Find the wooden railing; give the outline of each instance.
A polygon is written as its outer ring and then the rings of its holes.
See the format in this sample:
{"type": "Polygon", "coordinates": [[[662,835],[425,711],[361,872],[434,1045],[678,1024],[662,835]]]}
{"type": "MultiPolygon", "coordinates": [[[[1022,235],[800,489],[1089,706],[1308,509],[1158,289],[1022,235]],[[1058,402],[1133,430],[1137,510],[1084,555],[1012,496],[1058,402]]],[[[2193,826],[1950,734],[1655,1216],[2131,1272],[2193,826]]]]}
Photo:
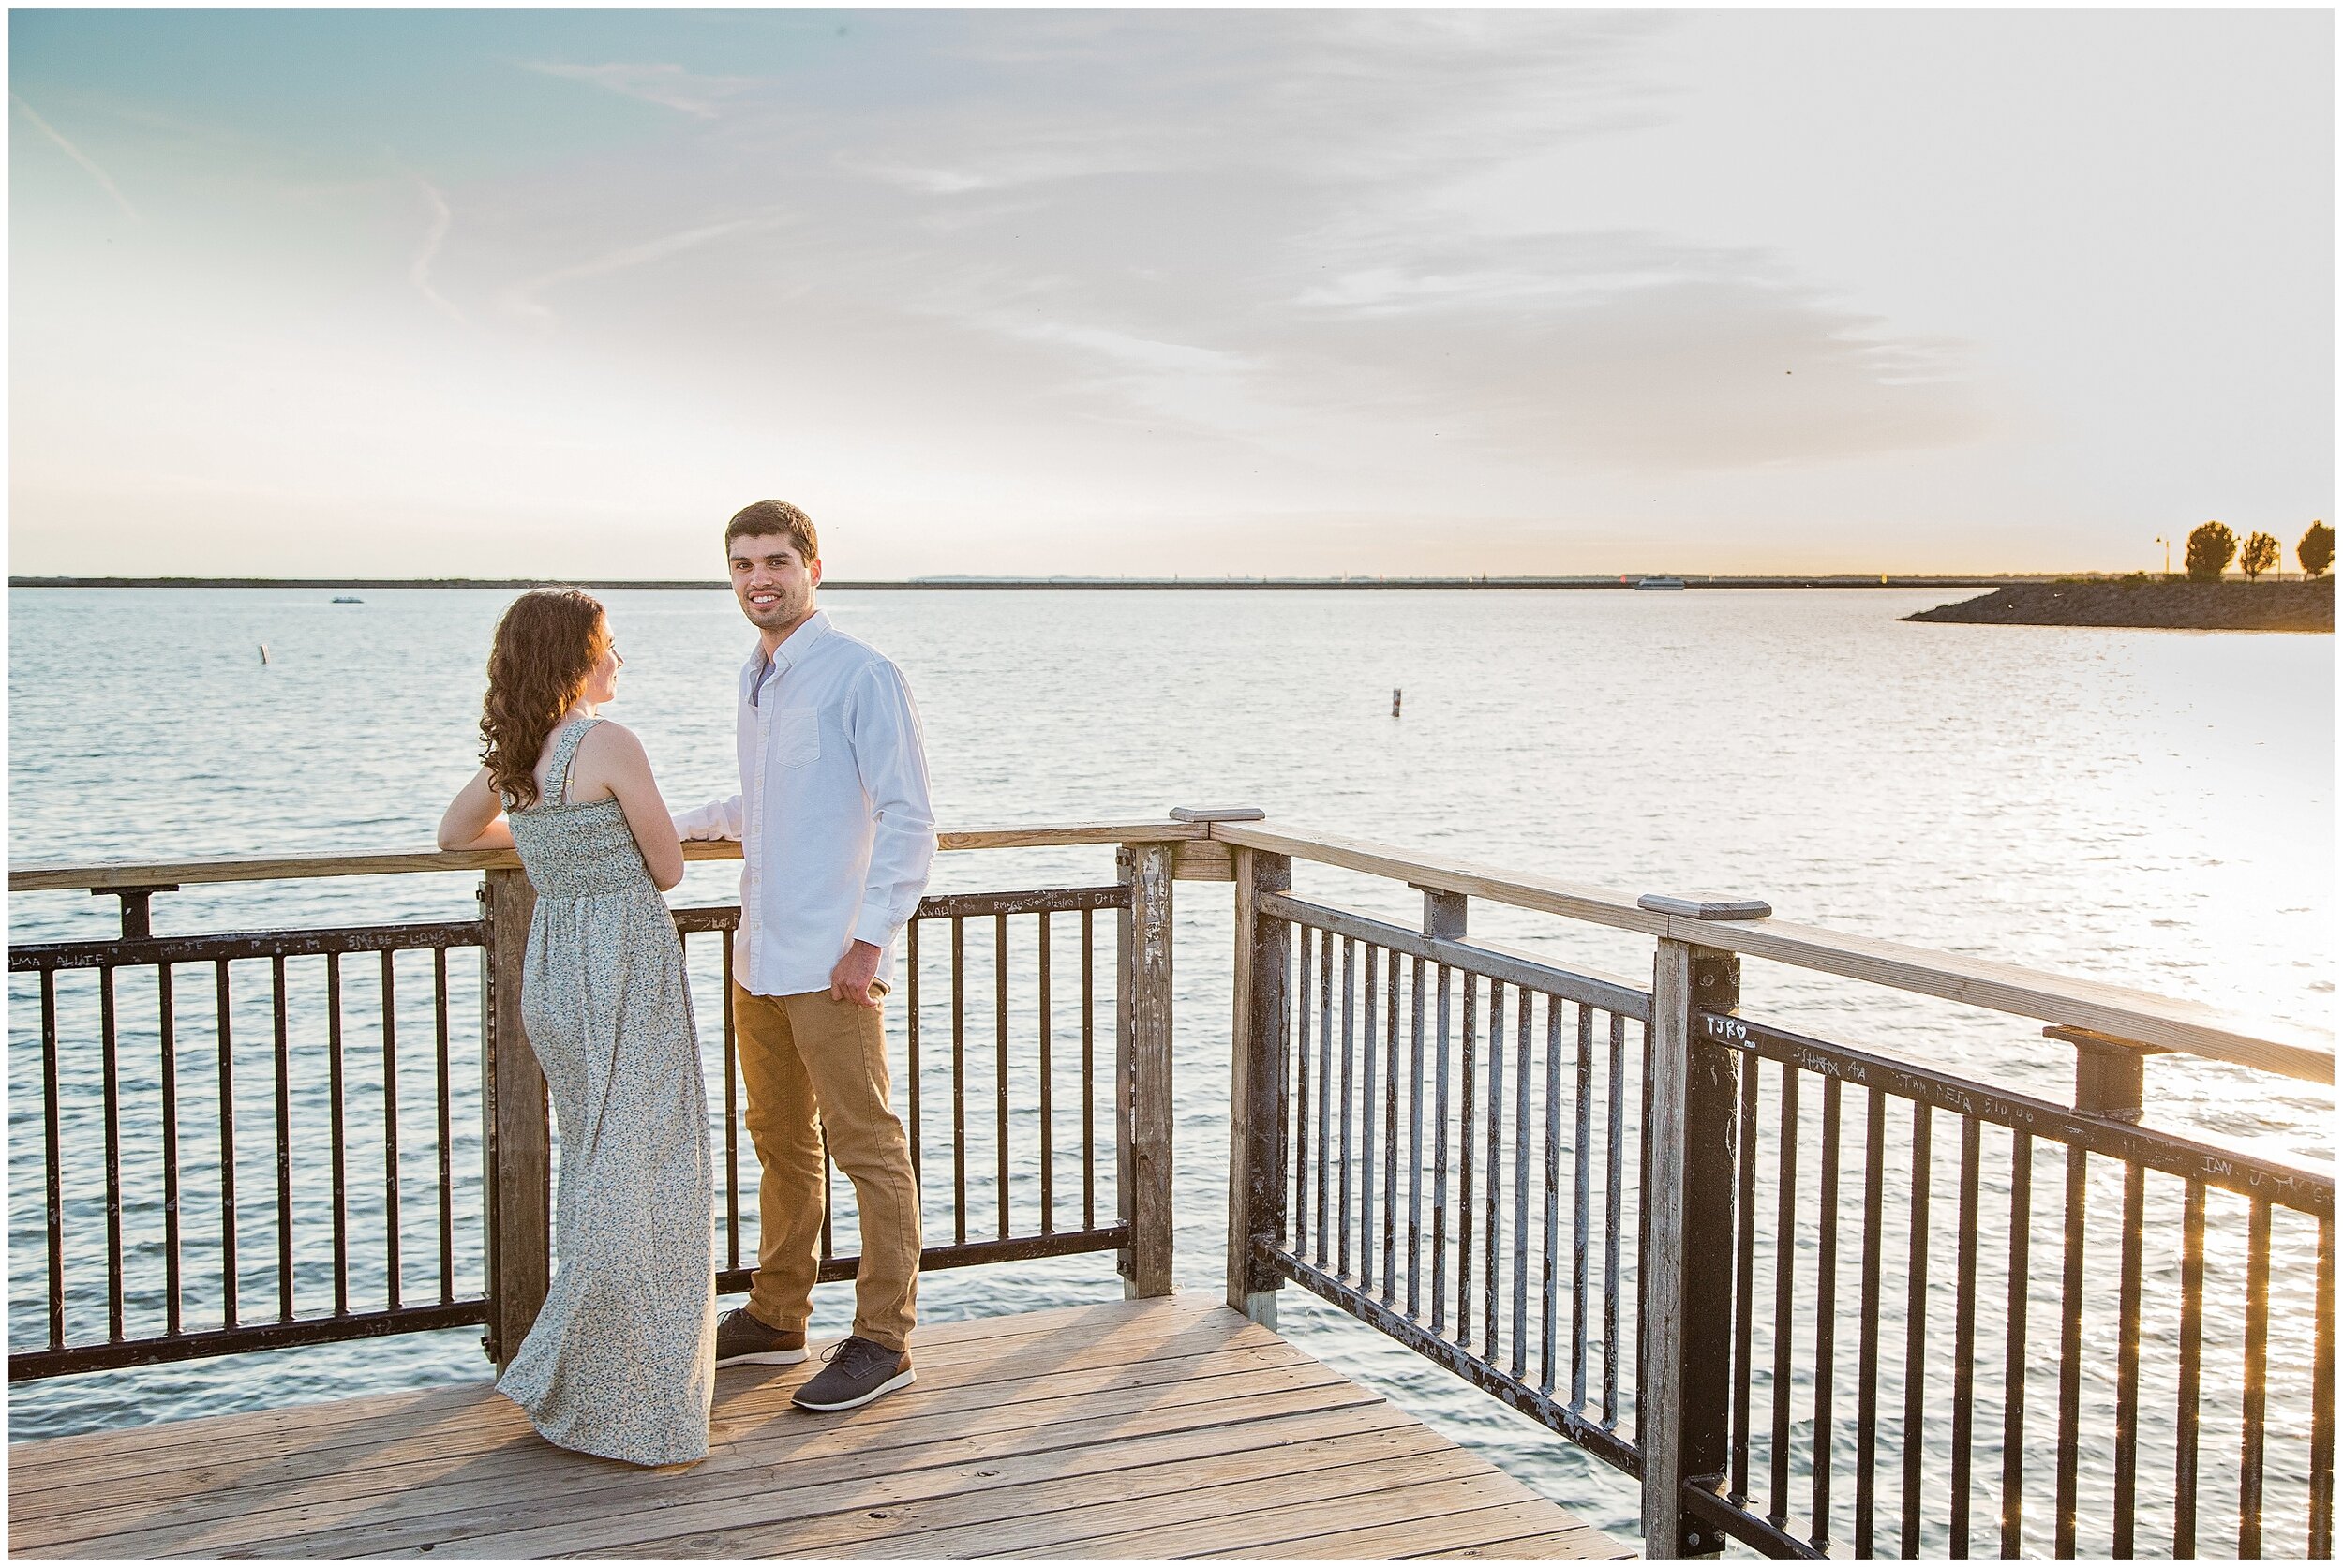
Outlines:
{"type": "MultiPolygon", "coordinates": [[[[906,936],[904,1091],[918,1151],[950,1150],[954,1174],[932,1226],[931,1268],[1112,1247],[1134,1293],[1172,1285],[1172,889],[1178,879],[1235,884],[1227,1290],[1231,1304],[1264,1320],[1295,1282],[1640,1479],[1651,1555],[1709,1555],[1729,1538],[1771,1555],[2038,1549],[2043,1511],[2052,1552],[2133,1551],[2153,1523],[2181,1556],[2198,1547],[2209,1440],[2231,1452],[2237,1549],[2258,1554],[2274,1509],[2313,1557],[2333,1547],[2334,1174],[2144,1127],[2144,1055],[2176,1052],[2307,1083],[2333,1083],[2331,1042],[2137,991],[1662,898],[1629,894],[1222,817],[945,833],[946,850],[1113,845],[1113,885],[930,899],[906,936]],[[1740,964],[1750,958],[2023,1018],[2076,1053],[2071,1106],[1998,1089],[1931,1063],[1813,1039],[1740,1011],[1740,964]],[[1612,980],[1468,937],[1476,901],[1650,938],[1650,982],[1612,980]],[[1421,890],[1421,930],[1295,896],[1294,867],[1310,863],[1421,890]],[[1089,926],[1114,912],[1112,1113],[1095,1117],[1089,926]],[[1052,918],[1082,926],[1080,1027],[1056,1044],[1048,997],[1052,918]],[[1003,963],[1025,918],[1039,1003],[1031,1031],[1011,1023],[1003,963]],[[2047,1144],[2066,1150],[2059,1231],[2037,1248],[2035,1159],[2047,1144]],[[2047,1493],[2025,1468],[2033,1381],[2056,1391],[2047,1493]],[[991,963],[992,1052],[970,1051],[963,960],[991,963]],[[1058,1116],[1080,1123],[1082,1219],[1059,1223],[1058,1116]],[[2055,1353],[2033,1347],[2036,1257],[2058,1256],[2055,1353]],[[2113,1409],[2082,1394],[2089,1331],[2112,1322],[2113,1409]],[[2270,1491],[2271,1411],[2302,1441],[2299,1489],[2270,1491]],[[1011,1124],[1038,1131],[1037,1189],[1010,1202],[1011,1124]],[[2313,1279],[2308,1321],[2272,1321],[2272,1277],[2313,1279]],[[1041,1104],[1010,1105],[1010,1063],[1039,1068],[1041,1104]],[[1071,1048],[1078,1115],[1049,1096],[1071,1048]],[[1100,1125],[1112,1128],[1113,1197],[1101,1202],[1100,1125]],[[2208,1232],[2242,1262],[2237,1280],[2208,1265],[2208,1232]],[[2170,1457],[2170,1484],[2142,1487],[2149,1451],[2170,1457]],[[991,1124],[990,1163],[972,1158],[971,1128],[991,1124]]],[[[529,890],[510,852],[14,867],[11,890],[88,889],[122,897],[119,938],[13,947],[10,968],[40,987],[50,1313],[45,1346],[11,1351],[11,1378],[467,1322],[485,1322],[492,1355],[515,1347],[546,1285],[549,1155],[542,1081],[520,1040],[516,987],[529,890]],[[192,1323],[179,1307],[182,1188],[175,1160],[173,966],[210,964],[218,996],[216,1187],[221,1292],[236,1279],[231,963],[271,963],[275,1106],[276,1312],[261,1322],[192,1323]],[[147,908],[156,892],[202,883],[433,871],[484,874],[479,921],[155,939],[147,908]],[[160,997],[163,1238],[141,1255],[168,1274],[169,1318],[149,1334],[126,1318],[125,1175],[115,972],[151,968],[160,997]],[[439,1092],[437,1301],[352,1307],[345,1279],[350,1236],[379,1228],[398,1289],[400,1053],[429,1040],[439,1092]],[[338,991],[312,1030],[288,1006],[287,960],[323,955],[330,991],[344,954],[434,951],[433,1028],[400,1030],[384,957],[379,1071],[345,1084],[338,991]],[[297,1289],[291,1173],[306,1071],[330,1083],[333,1272],[297,1289]],[[382,1204],[354,1210],[343,1134],[350,1092],[381,1112],[382,1204]],[[103,1181],[87,1190],[61,1177],[60,1121],[104,1146],[103,1181]],[[479,1071],[478,1164],[447,1116],[450,1083],[479,1071]],[[485,954],[484,984],[450,993],[445,952],[470,946],[485,954]],[[59,1012],[59,977],[85,968],[100,989],[59,1012]],[[448,1195],[475,1168],[480,1219],[448,1195]],[[104,1255],[103,1290],[65,1267],[104,1255]],[[330,1284],[332,1311],[304,1310],[330,1284]]],[[[738,1102],[726,1056],[720,1270],[741,1284],[738,1102]]],[[[719,906],[677,912],[687,939],[738,918],[719,906]]],[[[736,857],[738,845],[691,844],[688,859],[736,857]]]]}
{"type": "Polygon", "coordinates": [[[1228,1299],[1269,1320],[1277,1285],[1294,1281],[1641,1480],[1649,1555],[1712,1555],[1728,1538],[1776,1556],[2039,1550],[2130,1555],[2157,1523],[2179,1557],[2200,1549],[2213,1417],[2233,1455],[2236,1550],[2261,1555],[2265,1512],[2280,1503],[2309,1557],[2333,1548],[2334,1197],[2333,1169],[2312,1169],[2142,1127],[2144,1055],[2180,1052],[2308,1082],[2333,1083],[2330,1043],[2135,991],[1795,925],[1746,909],[1627,894],[1416,856],[1387,845],[1220,823],[1238,887],[1228,1299]],[[2076,1052],[2076,1103],[2065,1107],[1915,1063],[1799,1036],[1739,1012],[1745,955],[2021,1016],[2076,1052]],[[1649,988],[1588,976],[1466,938],[1475,899],[1654,937],[1649,988]],[[1297,861],[1341,868],[1422,890],[1420,932],[1293,897],[1297,861]],[[2066,1149],[2054,1355],[2036,1344],[2034,1157],[2049,1144],[2066,1149]],[[2270,1492],[2267,1439],[2274,1396],[2306,1421],[2298,1492],[2270,1492]],[[2112,1322],[2114,1409],[2085,1409],[2086,1324],[2112,1322]],[[2244,1264],[2226,1304],[2207,1296],[2207,1219],[2230,1225],[2244,1264]],[[2055,1431],[2047,1466],[2028,1466],[2029,1384],[2054,1385],[2055,1431]],[[2151,1198],[2181,1263],[2171,1288],[2142,1268],[2151,1198]],[[2272,1271],[2312,1282],[2308,1321],[2273,1324],[2272,1271]],[[1980,1472],[1981,1410],[1999,1417],[1997,1476],[1980,1472]],[[2141,1486],[2149,1438],[2171,1453],[2169,1485],[2141,1486]],[[2227,1366],[2207,1359],[2215,1324],[2240,1324],[2227,1366]],[[1948,1292],[1929,1265],[1941,1237],[1958,1252],[1948,1292]],[[1860,1165],[1846,1167],[1848,1087],[1858,1101],[1860,1165]],[[2102,1291],[2085,1265],[2109,1248],[2112,1217],[2115,1281],[2102,1291]],[[1950,1234],[1930,1217],[1937,1189],[1957,1192],[1950,1234]],[[2120,1177],[2120,1192],[2094,1199],[2094,1160],[2120,1177]],[[2153,1420],[2142,1390],[2152,1374],[2171,1397],[2153,1420]],[[2005,1214],[1986,1214],[1987,1188],[2007,1190],[2005,1214]],[[2142,1336],[2152,1309],[2171,1332],[2142,1336]]]}
{"type": "MultiPolygon", "coordinates": [[[[20,1020],[37,1017],[46,1322],[37,1343],[11,1340],[11,1381],[481,1322],[487,1354],[502,1366],[532,1322],[549,1284],[552,1144],[543,1077],[521,1032],[518,981],[533,897],[513,852],[492,851],[12,867],[11,891],[90,890],[122,899],[122,933],[110,938],[11,945],[20,1020]],[[481,874],[479,919],[160,937],[151,934],[152,899],[186,886],[431,872],[481,874]],[[208,1010],[189,1008],[185,969],[201,969],[208,1010]],[[470,949],[481,957],[476,978],[447,957],[470,949]],[[451,1113],[476,1098],[476,1123],[451,1113]]],[[[940,835],[946,851],[1099,845],[1116,850],[1114,880],[1097,886],[928,897],[903,940],[899,1074],[916,1168],[941,1155],[952,1174],[928,1181],[929,1270],[1109,1250],[1136,1292],[1164,1293],[1171,1280],[1170,910],[1174,878],[1227,879],[1229,862],[1199,825],[1174,823],[978,829],[940,835]],[[976,1064],[965,1027],[977,1001],[963,978],[973,961],[991,982],[990,1060],[976,1064]],[[1039,993],[1030,1016],[1010,1016],[1011,978],[1039,993]],[[1012,1105],[1011,1070],[1037,1093],[1012,1105]],[[1115,932],[1111,956],[1097,952],[1108,914],[1115,932]]],[[[676,910],[689,964],[722,976],[719,1288],[746,1288],[743,1250],[742,1115],[728,989],[736,905],[676,910]]],[[[821,1277],[851,1278],[858,1260],[835,1250],[826,1214],[821,1277]]],[[[738,859],[737,843],[692,843],[687,859],[738,859]]]]}

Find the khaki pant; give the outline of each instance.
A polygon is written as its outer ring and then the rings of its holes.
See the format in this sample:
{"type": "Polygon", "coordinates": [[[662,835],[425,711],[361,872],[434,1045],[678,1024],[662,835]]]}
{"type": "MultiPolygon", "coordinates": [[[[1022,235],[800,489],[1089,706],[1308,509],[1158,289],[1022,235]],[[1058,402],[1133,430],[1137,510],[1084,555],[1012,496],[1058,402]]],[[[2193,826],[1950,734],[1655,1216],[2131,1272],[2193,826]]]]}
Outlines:
{"type": "Polygon", "coordinates": [[[918,1193],[903,1125],[892,1111],[880,1009],[834,999],[825,991],[773,997],[754,994],[734,985],[739,1062],[748,1096],[747,1124],[761,1167],[759,1258],[748,1307],[756,1319],[776,1330],[803,1331],[809,1321],[825,1203],[824,1149],[853,1184],[859,1214],[860,1246],[854,1333],[895,1351],[904,1350],[915,1322],[916,1286],[921,1243],[918,1193]]]}

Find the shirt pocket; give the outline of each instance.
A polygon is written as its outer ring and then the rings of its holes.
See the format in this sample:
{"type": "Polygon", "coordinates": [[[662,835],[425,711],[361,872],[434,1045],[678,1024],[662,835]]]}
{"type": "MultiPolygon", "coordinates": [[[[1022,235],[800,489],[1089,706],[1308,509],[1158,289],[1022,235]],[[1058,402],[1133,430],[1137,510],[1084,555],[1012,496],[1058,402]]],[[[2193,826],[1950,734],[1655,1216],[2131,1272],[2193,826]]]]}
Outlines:
{"type": "Polygon", "coordinates": [[[822,754],[819,710],[812,709],[776,710],[772,721],[773,756],[779,767],[792,769],[805,767],[818,760],[822,754]]]}

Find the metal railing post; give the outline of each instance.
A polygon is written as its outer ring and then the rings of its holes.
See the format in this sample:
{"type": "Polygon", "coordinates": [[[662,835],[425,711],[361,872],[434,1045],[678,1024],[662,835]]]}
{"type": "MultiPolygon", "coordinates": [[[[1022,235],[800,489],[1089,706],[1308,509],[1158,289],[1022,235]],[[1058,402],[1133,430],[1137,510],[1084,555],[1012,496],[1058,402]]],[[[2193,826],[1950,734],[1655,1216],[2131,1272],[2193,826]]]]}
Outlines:
{"type": "Polygon", "coordinates": [[[535,893],[519,870],[493,870],[485,873],[481,896],[485,928],[483,1049],[484,1173],[485,1189],[487,1329],[483,1347],[500,1372],[517,1352],[546,1296],[550,1276],[550,1148],[545,1081],[521,1023],[521,978],[535,893]]]}
{"type": "Polygon", "coordinates": [[[1649,1247],[1639,1340],[1645,1381],[1638,1394],[1637,1440],[1644,1457],[1643,1508],[1645,1556],[1664,1559],[1718,1555],[1724,1543],[1723,1533],[1682,1508],[1683,1483],[1719,1490],[1729,1461],[1731,1384],[1747,1371],[1732,1366],[1739,1058],[1734,1049],[1709,1040],[1695,1023],[1698,1012],[1729,1012],[1739,1004],[1739,959],[1732,953],[1662,938],[1655,953],[1652,1008],[1650,1107],[1645,1132],[1649,1167],[1645,1196],[1649,1247]]]}
{"type": "Polygon", "coordinates": [[[1118,917],[1119,970],[1117,1081],[1119,1196],[1124,1217],[1131,1228],[1132,1245],[1120,1262],[1127,1298],[1169,1295],[1172,1290],[1172,846],[1162,843],[1121,845],[1117,855],[1117,879],[1133,889],[1131,906],[1118,917]]]}
{"type": "Polygon", "coordinates": [[[1288,891],[1291,885],[1291,857],[1239,848],[1234,856],[1235,908],[1227,1272],[1227,1303],[1249,1318],[1274,1329],[1281,1277],[1260,1261],[1259,1252],[1276,1245],[1284,1232],[1286,1094],[1284,1062],[1287,1040],[1291,928],[1287,921],[1263,916],[1258,903],[1262,894],[1288,891]]]}

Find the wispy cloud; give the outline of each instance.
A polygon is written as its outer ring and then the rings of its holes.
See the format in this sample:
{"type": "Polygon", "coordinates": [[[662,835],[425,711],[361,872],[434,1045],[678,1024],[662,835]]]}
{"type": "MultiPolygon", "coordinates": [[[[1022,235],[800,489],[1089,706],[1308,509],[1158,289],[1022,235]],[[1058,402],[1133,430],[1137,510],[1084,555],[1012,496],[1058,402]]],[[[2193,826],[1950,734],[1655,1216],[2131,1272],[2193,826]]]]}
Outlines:
{"type": "Polygon", "coordinates": [[[459,322],[464,321],[462,314],[431,285],[430,271],[452,226],[452,211],[441,192],[429,183],[419,179],[417,184],[432,216],[424,240],[410,265],[409,279],[423,296],[439,310],[459,322]]]}
{"type": "Polygon", "coordinates": [[[715,119],[721,101],[759,84],[757,78],[697,75],[673,63],[620,62],[593,65],[555,62],[525,62],[524,68],[553,77],[585,82],[619,95],[706,119],[715,119]]]}
{"type": "Polygon", "coordinates": [[[556,319],[553,312],[537,298],[543,291],[560,285],[616,273],[677,255],[731,234],[769,229],[779,220],[769,217],[730,220],[694,228],[627,246],[575,264],[556,269],[504,289],[498,298],[512,312],[548,322],[556,319]]]}
{"type": "Polygon", "coordinates": [[[112,178],[103,169],[38,114],[20,97],[12,93],[10,98],[28,120],[94,178],[114,202],[134,221],[141,221],[141,216],[122,193],[112,178]]]}

